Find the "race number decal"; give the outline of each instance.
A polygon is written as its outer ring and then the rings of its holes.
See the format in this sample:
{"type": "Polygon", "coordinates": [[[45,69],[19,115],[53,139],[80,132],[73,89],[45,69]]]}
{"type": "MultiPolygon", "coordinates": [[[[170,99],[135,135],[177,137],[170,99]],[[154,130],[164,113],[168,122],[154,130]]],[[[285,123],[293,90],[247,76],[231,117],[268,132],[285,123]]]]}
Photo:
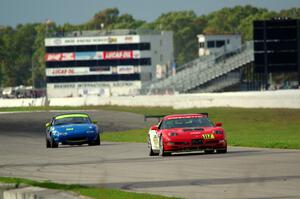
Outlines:
{"type": "Polygon", "coordinates": [[[158,145],[158,138],[155,134],[153,137],[153,143],[155,146],[158,145]]]}
{"type": "Polygon", "coordinates": [[[212,134],[204,134],[202,135],[203,139],[215,139],[214,135],[212,134]]]}

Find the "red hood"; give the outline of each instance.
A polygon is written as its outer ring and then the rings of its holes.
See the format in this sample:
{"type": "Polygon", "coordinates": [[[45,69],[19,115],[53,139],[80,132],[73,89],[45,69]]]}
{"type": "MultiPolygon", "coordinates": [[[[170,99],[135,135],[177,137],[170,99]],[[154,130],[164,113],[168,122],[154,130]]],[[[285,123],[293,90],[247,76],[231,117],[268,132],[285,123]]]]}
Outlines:
{"type": "MultiPolygon", "coordinates": [[[[171,139],[201,139],[203,134],[210,134],[217,130],[221,131],[220,130],[224,132],[224,129],[220,127],[195,127],[193,128],[177,128],[167,129],[163,130],[163,134],[171,139]],[[178,135],[176,136],[171,136],[168,134],[176,133],[178,135]]],[[[223,139],[224,137],[224,133],[222,134],[215,134],[215,138],[219,139],[223,139]]]]}

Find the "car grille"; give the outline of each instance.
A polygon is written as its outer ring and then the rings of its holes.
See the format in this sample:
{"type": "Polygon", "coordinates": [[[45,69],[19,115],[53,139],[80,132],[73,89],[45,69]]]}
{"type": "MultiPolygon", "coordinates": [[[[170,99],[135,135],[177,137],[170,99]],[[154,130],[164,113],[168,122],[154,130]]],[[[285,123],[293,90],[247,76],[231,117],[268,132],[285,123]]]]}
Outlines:
{"type": "Polygon", "coordinates": [[[82,142],[87,141],[87,138],[85,137],[78,137],[74,138],[69,138],[65,141],[70,142],[82,142]]]}
{"type": "Polygon", "coordinates": [[[203,140],[201,139],[192,139],[192,145],[199,145],[203,144],[203,140]]]}
{"type": "Polygon", "coordinates": [[[202,131],[205,129],[201,128],[187,128],[182,130],[184,131],[182,132],[195,131],[202,131]]]}
{"type": "Polygon", "coordinates": [[[220,142],[217,140],[212,140],[210,141],[206,141],[206,144],[216,144],[220,142]]]}

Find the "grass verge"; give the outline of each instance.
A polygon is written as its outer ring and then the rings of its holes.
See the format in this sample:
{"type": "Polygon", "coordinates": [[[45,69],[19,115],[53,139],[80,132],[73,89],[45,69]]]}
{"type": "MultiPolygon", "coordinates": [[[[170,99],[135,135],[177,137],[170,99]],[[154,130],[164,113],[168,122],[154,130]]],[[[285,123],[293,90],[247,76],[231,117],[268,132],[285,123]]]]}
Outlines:
{"type": "Polygon", "coordinates": [[[7,183],[21,184],[25,184],[33,186],[47,188],[52,189],[56,189],[66,191],[71,191],[79,194],[85,196],[97,199],[117,199],[121,198],[142,199],[146,198],[153,199],[166,199],[171,197],[168,197],[149,194],[139,193],[129,192],[113,189],[88,187],[80,185],[70,185],[55,183],[48,181],[41,182],[27,179],[17,178],[4,177],[0,177],[0,182],[7,183]]]}
{"type": "MultiPolygon", "coordinates": [[[[9,108],[0,108],[0,111],[27,111],[50,110],[108,110],[128,112],[153,115],[162,114],[188,113],[208,112],[211,119],[216,122],[217,121],[222,122],[228,137],[229,144],[233,146],[261,147],[274,148],[300,149],[300,109],[261,109],[231,108],[205,108],[201,109],[197,108],[193,109],[189,109],[175,110],[170,107],[132,107],[110,106],[95,106],[73,107],[69,107],[31,107],[9,108]]],[[[103,140],[108,141],[139,142],[146,142],[147,129],[142,129],[138,130],[135,130],[123,132],[118,132],[113,134],[107,133],[103,133],[103,140]]]]}
{"type": "MultiPolygon", "coordinates": [[[[186,113],[208,112],[211,119],[215,122],[222,122],[227,134],[229,145],[234,146],[257,147],[273,148],[292,149],[300,149],[300,109],[253,109],[231,108],[213,108],[175,110],[171,108],[150,108],[140,107],[136,108],[128,107],[104,107],[107,109],[131,112],[142,114],[163,114],[186,113]]],[[[108,135],[104,133],[103,136],[105,140],[110,141],[139,142],[146,142],[148,128],[138,130],[122,132],[117,132],[108,135]]]]}

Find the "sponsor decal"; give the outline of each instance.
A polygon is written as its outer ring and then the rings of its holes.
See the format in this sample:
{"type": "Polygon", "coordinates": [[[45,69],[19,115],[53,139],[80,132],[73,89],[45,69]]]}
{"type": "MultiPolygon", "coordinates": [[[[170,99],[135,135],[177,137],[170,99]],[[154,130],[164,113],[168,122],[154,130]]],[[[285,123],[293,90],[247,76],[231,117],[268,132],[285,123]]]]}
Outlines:
{"type": "Polygon", "coordinates": [[[110,37],[108,39],[108,43],[116,43],[117,42],[117,38],[113,37],[114,38],[110,37]]]}
{"type": "Polygon", "coordinates": [[[70,61],[75,60],[75,53],[47,53],[45,56],[45,60],[48,61],[70,61]]]}
{"type": "Polygon", "coordinates": [[[62,53],[61,57],[62,55],[61,60],[64,61],[68,61],[75,60],[75,53],[62,53]]]}
{"type": "Polygon", "coordinates": [[[53,42],[54,44],[59,45],[62,43],[61,39],[54,39],[53,42]]]}
{"type": "Polygon", "coordinates": [[[89,68],[90,72],[105,72],[109,71],[110,72],[111,71],[111,67],[109,66],[103,66],[105,67],[101,66],[103,67],[91,67],[89,68]]]}
{"type": "Polygon", "coordinates": [[[132,66],[118,66],[117,69],[117,73],[120,74],[130,74],[134,73],[134,67],[132,66]]]}
{"type": "Polygon", "coordinates": [[[202,135],[203,139],[214,139],[215,138],[213,134],[204,134],[202,135]]]}
{"type": "Polygon", "coordinates": [[[107,60],[118,59],[132,59],[133,57],[133,51],[106,51],[104,52],[103,53],[103,59],[109,59],[107,60]]]}
{"type": "Polygon", "coordinates": [[[75,54],[76,60],[95,60],[102,59],[103,57],[103,53],[101,52],[76,52],[75,54]]]}
{"type": "Polygon", "coordinates": [[[54,69],[50,71],[50,76],[60,76],[69,75],[73,75],[75,74],[75,70],[72,68],[61,68],[57,69],[54,69]]]}
{"type": "Polygon", "coordinates": [[[134,39],[130,36],[126,36],[124,40],[128,42],[130,42],[134,39]]]}

